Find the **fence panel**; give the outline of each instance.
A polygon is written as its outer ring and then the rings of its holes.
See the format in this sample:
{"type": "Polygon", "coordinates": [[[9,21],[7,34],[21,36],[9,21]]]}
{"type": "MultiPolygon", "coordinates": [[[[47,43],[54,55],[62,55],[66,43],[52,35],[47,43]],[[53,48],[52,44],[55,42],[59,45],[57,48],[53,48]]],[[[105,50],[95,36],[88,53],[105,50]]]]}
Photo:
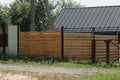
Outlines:
{"type": "Polygon", "coordinates": [[[96,59],[99,60],[106,60],[106,44],[104,40],[112,40],[109,45],[111,46],[109,46],[110,50],[109,53],[110,51],[110,61],[114,61],[114,60],[118,59],[118,36],[116,35],[95,35],[96,41],[96,59]]]}
{"type": "Polygon", "coordinates": [[[8,27],[7,27],[4,25],[0,27],[0,53],[7,54],[8,50],[8,27]]]}
{"type": "Polygon", "coordinates": [[[57,32],[20,32],[20,43],[19,41],[20,45],[20,51],[21,55],[30,55],[34,56],[47,57],[61,57],[61,33],[57,32]]]}
{"type": "Polygon", "coordinates": [[[64,33],[64,51],[65,57],[75,59],[90,59],[91,58],[92,48],[92,44],[93,34],[89,33],[64,33]]]}

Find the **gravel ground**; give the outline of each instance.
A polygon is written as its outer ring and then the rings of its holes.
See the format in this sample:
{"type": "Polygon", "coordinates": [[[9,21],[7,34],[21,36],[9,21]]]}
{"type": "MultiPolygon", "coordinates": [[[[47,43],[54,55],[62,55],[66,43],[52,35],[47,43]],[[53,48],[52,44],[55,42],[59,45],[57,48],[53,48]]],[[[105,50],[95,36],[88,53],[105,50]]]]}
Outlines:
{"type": "MultiPolygon", "coordinates": [[[[40,75],[47,74],[66,74],[70,76],[79,77],[85,75],[93,75],[97,73],[106,73],[115,72],[115,70],[108,69],[104,69],[92,68],[68,68],[64,67],[66,68],[62,67],[57,67],[43,66],[35,66],[21,65],[14,65],[0,64],[0,69],[9,70],[23,71],[36,72],[40,74],[40,75]]],[[[10,73],[3,75],[5,74],[0,73],[0,78],[2,75],[3,79],[2,77],[0,80],[15,80],[17,79],[13,79],[16,77],[19,79],[16,80],[22,80],[22,79],[27,80],[38,80],[36,79],[31,79],[31,77],[30,76],[26,76],[19,74],[21,75],[15,74],[17,75],[13,75],[10,73]],[[8,75],[10,77],[7,77],[8,75]],[[6,77],[4,77],[5,75],[6,77]],[[5,78],[7,79],[4,79],[5,78]]]]}
{"type": "Polygon", "coordinates": [[[28,80],[39,80],[37,78],[33,78],[30,76],[19,74],[5,73],[7,74],[0,72],[0,80],[23,80],[21,79],[28,80]]]}
{"type": "Polygon", "coordinates": [[[67,74],[75,76],[86,75],[93,75],[97,73],[108,73],[116,71],[112,69],[113,70],[109,69],[105,69],[91,68],[68,68],[64,67],[66,68],[62,67],[57,67],[43,66],[35,66],[21,65],[14,65],[0,64],[0,69],[8,70],[12,70],[23,71],[36,72],[40,74],[50,74],[48,73],[53,74],[57,74],[55,73],[60,74],[67,74]]]}

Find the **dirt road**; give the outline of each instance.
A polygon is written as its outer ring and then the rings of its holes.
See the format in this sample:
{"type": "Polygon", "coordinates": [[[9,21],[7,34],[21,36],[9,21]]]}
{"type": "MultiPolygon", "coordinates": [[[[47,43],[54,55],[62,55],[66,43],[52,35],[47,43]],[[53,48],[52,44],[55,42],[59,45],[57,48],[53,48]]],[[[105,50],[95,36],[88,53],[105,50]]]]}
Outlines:
{"type": "Polygon", "coordinates": [[[91,68],[73,68],[67,67],[69,68],[64,67],[66,68],[62,67],[57,67],[43,66],[35,66],[21,65],[14,65],[0,64],[0,69],[8,70],[12,70],[23,71],[36,72],[40,74],[50,74],[48,73],[57,74],[55,73],[60,74],[67,74],[75,76],[79,76],[82,75],[80,76],[85,75],[92,75],[98,73],[108,73],[116,71],[114,70],[109,69],[105,69],[91,68]]]}

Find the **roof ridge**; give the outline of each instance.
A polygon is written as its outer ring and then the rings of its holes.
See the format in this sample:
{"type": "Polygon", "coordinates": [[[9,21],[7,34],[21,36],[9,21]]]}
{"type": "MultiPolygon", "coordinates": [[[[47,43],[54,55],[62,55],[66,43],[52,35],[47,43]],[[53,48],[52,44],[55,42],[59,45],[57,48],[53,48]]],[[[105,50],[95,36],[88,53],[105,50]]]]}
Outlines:
{"type": "Polygon", "coordinates": [[[86,9],[91,8],[105,8],[116,7],[120,7],[120,5],[113,5],[109,6],[96,6],[90,7],[86,7],[74,8],[65,8],[62,10],[69,9],[84,9],[88,8],[86,9]]]}

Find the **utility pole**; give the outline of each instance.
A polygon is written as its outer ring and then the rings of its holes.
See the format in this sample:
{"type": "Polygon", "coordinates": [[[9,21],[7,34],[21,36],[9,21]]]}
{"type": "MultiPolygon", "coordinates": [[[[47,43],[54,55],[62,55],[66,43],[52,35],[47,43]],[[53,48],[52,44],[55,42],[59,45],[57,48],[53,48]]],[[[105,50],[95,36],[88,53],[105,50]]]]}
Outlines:
{"type": "Polygon", "coordinates": [[[35,31],[35,0],[30,0],[31,5],[30,14],[30,29],[31,31],[35,31]]]}
{"type": "Polygon", "coordinates": [[[51,29],[51,31],[54,31],[54,26],[53,21],[51,16],[50,7],[48,1],[49,0],[43,0],[45,4],[46,12],[47,10],[47,15],[49,23],[49,25],[51,29]]]}

